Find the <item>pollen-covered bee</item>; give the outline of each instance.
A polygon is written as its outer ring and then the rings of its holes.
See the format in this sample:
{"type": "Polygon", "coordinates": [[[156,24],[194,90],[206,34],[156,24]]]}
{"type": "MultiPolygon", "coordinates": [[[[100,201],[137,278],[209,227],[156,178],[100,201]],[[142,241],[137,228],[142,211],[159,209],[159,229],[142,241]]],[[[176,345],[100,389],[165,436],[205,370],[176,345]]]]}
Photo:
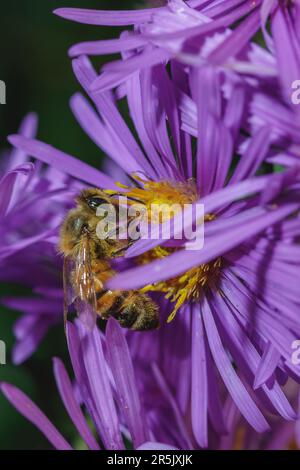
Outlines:
{"type": "Polygon", "coordinates": [[[159,326],[158,306],[147,295],[135,290],[131,291],[113,291],[105,289],[105,284],[115,273],[111,266],[111,259],[122,256],[128,246],[128,239],[110,238],[100,239],[97,234],[97,225],[99,221],[98,208],[104,204],[113,205],[116,212],[120,209],[118,200],[98,188],[83,190],[76,200],[77,204],[75,208],[69,212],[61,228],[59,247],[64,257],[65,320],[70,306],[74,304],[77,314],[84,316],[91,311],[105,319],[112,315],[119,322],[122,327],[138,330],[152,330],[159,326]]]}

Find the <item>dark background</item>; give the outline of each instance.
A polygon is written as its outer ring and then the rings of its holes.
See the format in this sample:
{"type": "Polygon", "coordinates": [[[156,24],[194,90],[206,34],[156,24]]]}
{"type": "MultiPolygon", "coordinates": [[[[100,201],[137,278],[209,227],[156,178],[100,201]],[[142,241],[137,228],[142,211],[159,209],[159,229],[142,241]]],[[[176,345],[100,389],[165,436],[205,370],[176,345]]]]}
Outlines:
{"type": "MultiPolygon", "coordinates": [[[[52,11],[59,7],[77,7],[99,9],[123,9],[142,6],[144,2],[127,0],[120,1],[90,0],[10,0],[1,2],[0,19],[0,79],[5,81],[7,88],[7,105],[0,105],[0,151],[7,147],[6,136],[11,133],[15,133],[23,116],[31,110],[39,114],[39,138],[61,149],[96,166],[101,166],[102,153],[87,137],[76,122],[69,108],[69,98],[80,88],[72,73],[70,60],[67,55],[68,47],[77,42],[112,37],[118,34],[118,28],[97,27],[69,22],[52,15],[52,11]]],[[[7,346],[7,365],[0,365],[0,379],[16,384],[32,398],[55,424],[63,434],[75,447],[80,448],[82,444],[61,403],[53,380],[51,358],[55,355],[67,360],[63,330],[61,326],[54,329],[48,335],[39,349],[25,364],[16,367],[11,363],[10,354],[13,343],[12,325],[19,314],[5,309],[0,304],[0,339],[5,341],[7,346]]],[[[47,440],[29,423],[10,406],[4,397],[0,394],[0,449],[45,449],[50,448],[47,440]]],[[[0,295],[11,295],[23,293],[19,286],[1,285],[0,295]]]]}

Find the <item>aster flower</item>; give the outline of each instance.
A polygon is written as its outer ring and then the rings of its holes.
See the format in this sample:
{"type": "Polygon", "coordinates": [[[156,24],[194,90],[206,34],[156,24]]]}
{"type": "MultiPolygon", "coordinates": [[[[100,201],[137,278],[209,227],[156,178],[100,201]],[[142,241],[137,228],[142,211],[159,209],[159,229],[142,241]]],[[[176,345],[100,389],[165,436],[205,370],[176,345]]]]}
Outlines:
{"type": "MultiPolygon", "coordinates": [[[[11,308],[21,311],[22,315],[14,325],[14,333],[17,340],[12,356],[14,363],[19,364],[28,358],[36,349],[50,327],[61,322],[61,314],[63,298],[62,285],[62,261],[57,255],[58,232],[65,214],[72,206],[72,200],[84,184],[68,176],[58,165],[55,169],[47,159],[47,155],[41,156],[38,162],[33,160],[28,152],[21,150],[14,150],[1,156],[0,200],[1,245],[0,256],[0,280],[9,283],[16,283],[29,288],[33,295],[24,297],[8,296],[1,298],[1,303],[11,308]],[[44,165],[45,161],[51,165],[44,165]]],[[[37,117],[32,112],[23,121],[20,128],[19,135],[29,139],[35,137],[37,128],[37,117]]],[[[95,179],[101,177],[101,173],[94,170],[95,179]]],[[[69,156],[66,164],[71,164],[73,160],[69,156]]],[[[104,183],[109,183],[110,179],[105,176],[104,183]]]]}
{"type": "MultiPolygon", "coordinates": [[[[141,52],[139,60],[135,60],[135,65],[148,66],[143,59],[147,57],[152,58],[151,66],[171,57],[184,61],[185,53],[190,57],[201,58],[201,49],[206,38],[212,38],[215,33],[221,32],[218,47],[209,57],[209,62],[218,63],[223,60],[234,56],[244,48],[255,34],[261,27],[267,46],[271,51],[274,47],[274,42],[267,29],[267,22],[271,17],[271,24],[280,22],[283,27],[288,27],[292,46],[289,52],[293,57],[293,61],[288,68],[295,67],[295,40],[299,40],[297,29],[299,18],[299,1],[292,1],[264,0],[250,1],[235,0],[228,2],[220,2],[216,0],[168,0],[164,6],[135,10],[108,11],[71,8],[57,8],[54,13],[63,18],[85,24],[104,26],[133,26],[130,36],[106,41],[100,41],[81,43],[71,47],[70,56],[77,56],[83,54],[93,55],[122,52],[131,50],[141,52]],[[158,49],[164,51],[165,55],[158,53],[158,49]],[[224,29],[228,33],[223,35],[224,29]]],[[[114,70],[119,70],[119,65],[128,71],[131,67],[128,65],[115,63],[114,70]]]]}
{"type": "MultiPolygon", "coordinates": [[[[104,64],[101,75],[95,77],[90,86],[91,90],[100,92],[120,85],[135,72],[159,64],[170,62],[173,69],[179,69],[184,76],[188,70],[179,66],[180,63],[200,67],[212,66],[223,71],[223,81],[222,85],[230,100],[234,101],[238,90],[243,89],[247,107],[245,121],[240,123],[244,130],[253,134],[266,124],[272,126],[272,143],[277,146],[270,153],[269,158],[272,163],[292,163],[299,153],[299,107],[292,104],[293,83],[300,78],[300,47],[298,30],[299,16],[299,2],[280,2],[272,0],[242,2],[238,0],[230,2],[171,0],[163,7],[134,11],[98,11],[64,8],[54,11],[57,15],[71,20],[89,24],[117,26],[134,25],[133,30],[124,31],[118,39],[81,43],[72,47],[69,52],[72,58],[82,54],[93,55],[113,53],[121,53],[122,59],[104,64]],[[261,27],[269,52],[252,40],[261,27]],[[286,152],[285,156],[278,151],[278,146],[286,152]],[[271,35],[267,28],[267,21],[270,21],[271,35]]],[[[194,118],[190,124],[195,134],[194,118]]],[[[182,107],[186,104],[183,98],[182,107]]]]}
{"type": "MultiPolygon", "coordinates": [[[[300,137],[299,118],[299,107],[292,103],[293,85],[300,75],[300,64],[299,55],[300,47],[298,31],[299,13],[299,6],[297,2],[280,2],[267,0],[255,2],[214,2],[171,0],[163,7],[135,11],[107,12],[75,9],[59,9],[54,12],[65,18],[85,23],[104,25],[133,25],[133,31],[124,31],[118,39],[77,44],[70,49],[70,56],[74,57],[82,54],[95,55],[111,53],[120,53],[122,58],[104,65],[101,74],[95,76],[89,87],[92,92],[102,92],[118,86],[117,95],[123,97],[126,80],[139,71],[152,66],[169,62],[174,76],[182,77],[178,80],[189,80],[191,65],[202,70],[213,67],[219,72],[221,79],[216,86],[222,88],[224,95],[231,104],[228,110],[228,120],[232,115],[240,113],[239,127],[244,131],[243,137],[239,136],[241,151],[248,143],[247,135],[257,133],[265,126],[269,126],[271,145],[266,158],[271,164],[290,166],[295,164],[299,154],[300,137]],[[261,28],[268,50],[262,47],[254,41],[256,32],[261,28]],[[270,20],[271,35],[268,31],[267,24],[270,20]]],[[[184,130],[193,136],[197,136],[197,110],[181,86],[181,93],[179,107],[184,130]]],[[[174,90],[178,92],[176,78],[174,90]]]]}
{"type": "Polygon", "coordinates": [[[229,58],[236,55],[244,48],[260,26],[259,6],[262,2],[243,2],[239,0],[231,2],[226,2],[195,0],[185,2],[181,0],[170,0],[166,6],[150,9],[127,11],[98,11],[67,8],[61,8],[54,11],[57,15],[71,20],[89,24],[117,26],[134,25],[134,30],[121,35],[120,39],[82,43],[73,46],[69,52],[72,57],[83,54],[94,55],[113,53],[127,53],[126,60],[119,60],[104,65],[103,74],[94,81],[91,86],[94,91],[117,85],[134,71],[138,70],[174,59],[188,63],[193,63],[198,60],[202,65],[205,60],[214,64],[225,62],[229,58]],[[228,29],[223,35],[224,29],[232,25],[243,16],[241,23],[233,31],[228,29]]]}
{"type": "MultiPolygon", "coordinates": [[[[0,198],[1,202],[0,217],[1,229],[0,280],[22,284],[34,290],[36,295],[32,297],[21,298],[9,297],[1,299],[2,304],[22,311],[23,315],[16,323],[14,329],[17,341],[13,351],[13,359],[15,363],[19,363],[26,359],[35,349],[44,336],[49,327],[59,321],[59,317],[56,313],[59,301],[57,297],[60,292],[60,264],[56,257],[52,240],[61,219],[61,214],[67,207],[63,202],[65,194],[69,192],[63,183],[65,177],[52,169],[45,170],[40,163],[35,164],[24,151],[15,150],[2,155],[1,162],[0,198]]],[[[35,136],[37,128],[37,117],[32,112],[23,121],[20,128],[20,135],[30,138],[35,136]]]]}
{"type": "MultiPolygon", "coordinates": [[[[94,102],[97,111],[78,93],[71,101],[72,109],[85,131],[128,175],[139,172],[144,176],[138,187],[123,187],[124,191],[145,203],[158,198],[160,202],[184,201],[191,184],[196,188],[195,203],[199,200],[205,208],[205,242],[203,250],[189,251],[184,244],[175,248],[158,239],[136,241],[125,256],[137,265],[117,275],[108,284],[111,289],[142,289],[154,293],[164,319],[176,317],[170,324],[153,333],[143,334],[128,332],[128,343],[133,360],[149,371],[153,363],[159,363],[161,374],[155,369],[160,385],[171,404],[178,420],[191,422],[192,436],[200,447],[208,447],[209,429],[223,435],[226,431],[222,402],[225,386],[242,415],[258,433],[268,430],[269,426],[264,414],[275,413],[288,420],[294,420],[296,415],[280,387],[290,376],[299,381],[299,370],[291,361],[291,345],[299,336],[300,324],[297,316],[300,300],[296,283],[299,261],[299,167],[293,167],[280,174],[254,177],[268,154],[270,127],[264,127],[248,141],[236,165],[232,168],[234,150],[238,140],[243,101],[236,97],[235,113],[229,100],[221,94],[219,72],[212,68],[191,71],[190,88],[184,76],[168,77],[163,66],[148,69],[128,79],[120,97],[126,96],[131,116],[139,137],[138,143],[122,118],[112,93],[93,93],[90,86],[97,74],[85,56],[73,61],[75,74],[94,102]],[[190,135],[181,128],[179,109],[181,90],[185,90],[197,108],[197,126],[198,144],[194,152],[190,135]],[[170,128],[172,142],[169,137],[167,122],[170,128]]],[[[72,176],[84,178],[91,184],[107,188],[111,185],[84,164],[74,161],[47,145],[21,136],[11,136],[10,141],[16,147],[68,171],[72,176]]],[[[174,445],[175,435],[171,442],[165,440],[163,430],[169,427],[168,415],[153,402],[151,379],[141,368],[137,377],[139,390],[146,401],[146,408],[158,440],[174,445]]],[[[175,216],[170,241],[180,233],[178,216],[175,216]]]]}

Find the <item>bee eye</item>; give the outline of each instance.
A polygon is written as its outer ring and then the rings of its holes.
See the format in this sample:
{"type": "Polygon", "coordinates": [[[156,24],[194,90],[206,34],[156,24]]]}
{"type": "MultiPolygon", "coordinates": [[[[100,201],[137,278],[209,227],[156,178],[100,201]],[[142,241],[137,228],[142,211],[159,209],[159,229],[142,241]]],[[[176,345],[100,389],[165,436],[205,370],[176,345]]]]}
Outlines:
{"type": "Polygon", "coordinates": [[[97,209],[100,205],[105,204],[107,204],[107,201],[105,199],[98,197],[95,196],[95,197],[88,198],[87,201],[88,206],[92,209],[97,209]]]}

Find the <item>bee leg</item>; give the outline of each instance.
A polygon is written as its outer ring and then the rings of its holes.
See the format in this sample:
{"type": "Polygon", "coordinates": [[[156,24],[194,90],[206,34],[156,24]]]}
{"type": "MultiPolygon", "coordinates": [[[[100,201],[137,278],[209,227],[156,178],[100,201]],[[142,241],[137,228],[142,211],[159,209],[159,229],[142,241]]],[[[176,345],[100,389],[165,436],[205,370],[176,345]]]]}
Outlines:
{"type": "Polygon", "coordinates": [[[136,307],[137,306],[131,305],[127,305],[127,306],[118,312],[114,312],[113,316],[119,323],[123,328],[131,328],[138,318],[139,312],[136,307]]]}
{"type": "Polygon", "coordinates": [[[146,295],[134,292],[127,293],[127,298],[123,304],[119,312],[114,316],[119,322],[122,327],[129,328],[133,330],[143,331],[157,329],[159,326],[159,321],[158,306],[146,295]]]}
{"type": "Polygon", "coordinates": [[[119,249],[113,252],[112,252],[111,256],[114,257],[118,257],[123,255],[121,254],[124,254],[129,247],[134,243],[134,240],[131,240],[126,246],[119,249]]]}
{"type": "Polygon", "coordinates": [[[115,317],[119,311],[125,299],[121,292],[107,290],[103,290],[97,297],[97,312],[103,319],[107,319],[111,316],[115,317]]]}
{"type": "Polygon", "coordinates": [[[130,296],[130,292],[126,291],[122,291],[115,296],[114,301],[109,308],[105,311],[103,316],[107,319],[110,315],[117,320],[122,327],[126,328],[130,328],[131,326],[136,320],[139,313],[135,305],[127,300],[130,296]]]}
{"type": "Polygon", "coordinates": [[[158,307],[147,295],[134,291],[108,291],[102,290],[97,296],[97,313],[104,319],[108,319],[110,315],[117,320],[122,327],[141,331],[152,330],[159,327],[159,320],[158,307]]]}

